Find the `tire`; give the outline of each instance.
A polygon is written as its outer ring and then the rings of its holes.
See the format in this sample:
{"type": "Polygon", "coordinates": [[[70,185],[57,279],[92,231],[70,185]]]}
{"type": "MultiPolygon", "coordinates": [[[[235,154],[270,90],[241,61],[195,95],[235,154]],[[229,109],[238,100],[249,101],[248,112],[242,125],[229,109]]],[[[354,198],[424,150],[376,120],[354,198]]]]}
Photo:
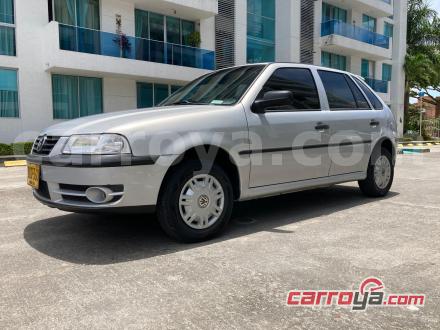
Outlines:
{"type": "Polygon", "coordinates": [[[371,197],[382,197],[386,195],[389,191],[393,182],[394,172],[394,167],[391,154],[387,149],[381,147],[380,152],[374,150],[371,156],[367,171],[367,176],[365,180],[358,181],[360,189],[364,195],[371,197]],[[380,164],[382,161],[382,165],[380,164]]]}
{"type": "Polygon", "coordinates": [[[227,225],[231,216],[233,205],[233,191],[231,182],[228,176],[220,166],[207,162],[191,160],[180,165],[164,180],[158,202],[157,214],[159,222],[163,230],[171,237],[181,242],[190,243],[203,241],[217,236],[227,225]],[[223,193],[223,199],[221,195],[221,189],[223,193]]]}

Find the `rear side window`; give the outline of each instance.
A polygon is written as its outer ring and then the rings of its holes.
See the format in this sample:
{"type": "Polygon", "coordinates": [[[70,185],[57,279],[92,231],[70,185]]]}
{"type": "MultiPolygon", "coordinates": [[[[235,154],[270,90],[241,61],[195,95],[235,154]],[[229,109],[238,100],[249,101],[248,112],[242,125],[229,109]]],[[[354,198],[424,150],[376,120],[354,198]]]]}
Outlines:
{"type": "Polygon", "coordinates": [[[280,68],[275,71],[266,83],[258,96],[258,100],[264,98],[264,94],[269,91],[287,90],[292,92],[293,96],[293,101],[291,107],[292,110],[300,111],[301,110],[320,110],[319,96],[315,82],[311,72],[309,69],[299,68],[280,68]]]}
{"type": "Polygon", "coordinates": [[[353,81],[348,75],[345,75],[345,77],[348,83],[353,94],[357,105],[357,109],[371,109],[366,99],[360,90],[353,81]]]}
{"type": "Polygon", "coordinates": [[[381,102],[378,98],[365,84],[365,82],[361,81],[359,78],[355,77],[354,78],[365,94],[370,101],[370,102],[376,110],[382,110],[383,108],[383,106],[381,102]]]}
{"type": "Polygon", "coordinates": [[[344,75],[336,72],[326,71],[319,70],[319,74],[320,76],[326,92],[329,104],[330,109],[336,110],[351,109],[357,109],[357,104],[353,94],[344,75]]]}

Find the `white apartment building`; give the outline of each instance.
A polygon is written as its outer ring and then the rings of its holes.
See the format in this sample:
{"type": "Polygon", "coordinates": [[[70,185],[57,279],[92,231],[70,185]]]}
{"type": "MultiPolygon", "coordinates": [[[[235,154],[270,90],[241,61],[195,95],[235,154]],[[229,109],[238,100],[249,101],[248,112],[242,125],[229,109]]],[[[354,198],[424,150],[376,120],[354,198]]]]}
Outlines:
{"type": "Polygon", "coordinates": [[[255,62],[279,61],[312,63],[351,71],[363,76],[391,107],[397,118],[401,133],[403,118],[403,64],[406,46],[406,0],[144,0],[0,0],[0,142],[31,141],[45,127],[60,121],[103,112],[152,107],[187,82],[216,68],[255,62]]]}

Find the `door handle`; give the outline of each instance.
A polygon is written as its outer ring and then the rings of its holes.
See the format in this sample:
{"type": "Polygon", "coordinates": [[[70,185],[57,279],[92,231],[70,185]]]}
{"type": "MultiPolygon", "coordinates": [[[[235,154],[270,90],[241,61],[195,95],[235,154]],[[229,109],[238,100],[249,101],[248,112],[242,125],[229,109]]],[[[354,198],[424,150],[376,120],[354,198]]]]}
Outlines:
{"type": "Polygon", "coordinates": [[[329,129],[329,125],[320,123],[316,123],[318,124],[315,127],[315,129],[320,131],[324,130],[328,130],[329,129]]]}
{"type": "Polygon", "coordinates": [[[375,121],[374,119],[370,121],[370,126],[375,127],[380,125],[380,122],[376,120],[375,121]]]}

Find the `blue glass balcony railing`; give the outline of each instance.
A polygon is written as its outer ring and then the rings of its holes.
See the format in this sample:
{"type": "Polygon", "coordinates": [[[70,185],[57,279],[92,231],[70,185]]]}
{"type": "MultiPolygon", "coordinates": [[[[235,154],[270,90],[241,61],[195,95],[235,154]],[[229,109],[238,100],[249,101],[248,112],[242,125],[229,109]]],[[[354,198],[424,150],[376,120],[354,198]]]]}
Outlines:
{"type": "Polygon", "coordinates": [[[389,49],[389,37],[368,30],[363,28],[340,21],[336,20],[330,20],[332,21],[323,22],[321,25],[321,36],[324,36],[334,34],[340,35],[348,38],[360,41],[366,43],[384,48],[389,49]]]}
{"type": "Polygon", "coordinates": [[[175,65],[211,70],[214,70],[215,62],[215,52],[213,51],[176,44],[116,34],[90,29],[67,25],[59,24],[59,37],[60,49],[65,50],[100,55],[123,58],[175,65]]]}
{"type": "Polygon", "coordinates": [[[366,77],[368,78],[364,78],[366,83],[375,91],[381,93],[388,93],[388,81],[373,79],[375,78],[370,78],[366,77]]]}

